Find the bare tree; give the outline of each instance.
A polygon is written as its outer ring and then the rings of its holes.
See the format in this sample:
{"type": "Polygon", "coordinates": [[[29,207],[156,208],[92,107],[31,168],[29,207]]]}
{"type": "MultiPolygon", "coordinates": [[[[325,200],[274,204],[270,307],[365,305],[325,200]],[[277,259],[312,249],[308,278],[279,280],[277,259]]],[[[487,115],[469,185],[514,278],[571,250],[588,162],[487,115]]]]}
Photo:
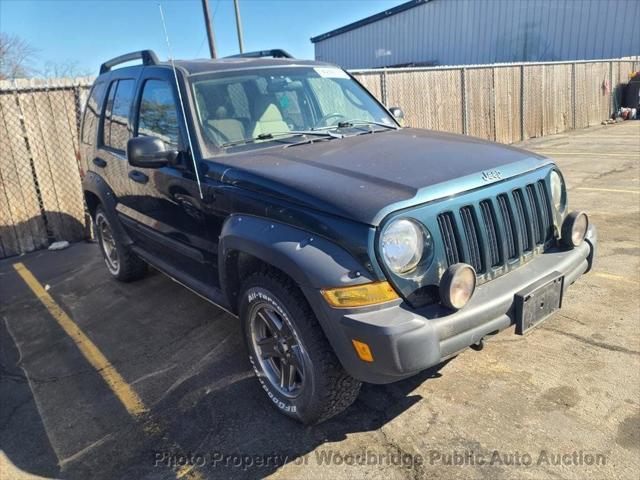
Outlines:
{"type": "Polygon", "coordinates": [[[30,76],[34,71],[31,66],[31,62],[39,51],[26,41],[18,36],[0,32],[0,80],[21,78],[30,76]]]}
{"type": "Polygon", "coordinates": [[[62,62],[46,62],[44,67],[45,68],[38,72],[39,75],[46,78],[67,78],[89,76],[93,74],[92,70],[80,67],[77,61],[73,60],[67,60],[62,62]]]}

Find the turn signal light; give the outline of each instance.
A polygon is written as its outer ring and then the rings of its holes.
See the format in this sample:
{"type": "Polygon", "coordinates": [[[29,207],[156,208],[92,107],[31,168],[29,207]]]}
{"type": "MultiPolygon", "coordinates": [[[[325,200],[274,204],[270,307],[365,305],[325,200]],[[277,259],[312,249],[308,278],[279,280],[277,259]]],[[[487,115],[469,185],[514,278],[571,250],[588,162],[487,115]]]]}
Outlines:
{"type": "Polygon", "coordinates": [[[399,298],[397,294],[387,281],[360,285],[321,290],[321,292],[327,302],[332,306],[340,308],[359,307],[386,302],[399,298]]]}
{"type": "Polygon", "coordinates": [[[359,340],[352,339],[352,342],[358,356],[362,360],[368,362],[373,362],[373,356],[371,352],[370,347],[366,343],[358,341],[359,340]]]}

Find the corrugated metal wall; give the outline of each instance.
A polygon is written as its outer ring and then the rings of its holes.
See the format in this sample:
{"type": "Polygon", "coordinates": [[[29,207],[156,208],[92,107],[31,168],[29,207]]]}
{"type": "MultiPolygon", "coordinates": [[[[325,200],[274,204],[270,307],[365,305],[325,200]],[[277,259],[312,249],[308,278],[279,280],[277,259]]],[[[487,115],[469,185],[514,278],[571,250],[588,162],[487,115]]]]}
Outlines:
{"type": "Polygon", "coordinates": [[[455,65],[534,61],[551,61],[614,58],[640,55],[640,0],[434,0],[378,21],[316,43],[315,48],[316,59],[337,64],[345,68],[372,68],[417,62],[434,62],[438,65],[455,65]]]}

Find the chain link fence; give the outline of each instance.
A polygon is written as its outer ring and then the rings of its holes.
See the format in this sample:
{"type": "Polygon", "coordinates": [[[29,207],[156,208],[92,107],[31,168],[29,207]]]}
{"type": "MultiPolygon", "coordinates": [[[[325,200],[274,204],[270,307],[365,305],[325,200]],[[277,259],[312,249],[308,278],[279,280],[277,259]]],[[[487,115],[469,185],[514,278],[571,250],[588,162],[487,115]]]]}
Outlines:
{"type": "Polygon", "coordinates": [[[0,258],[12,256],[42,248],[57,240],[77,241],[86,237],[86,224],[80,178],[78,139],[81,107],[84,103],[92,80],[88,79],[28,80],[6,81],[0,82],[0,258]]]}
{"type": "MultiPolygon", "coordinates": [[[[354,76],[385,105],[403,107],[407,126],[465,134],[508,144],[526,139],[594,125],[608,118],[617,107],[617,85],[627,82],[629,73],[640,69],[640,61],[609,60],[611,61],[420,68],[354,71],[354,76]]],[[[93,79],[76,79],[0,81],[0,259],[46,247],[56,240],[78,241],[89,236],[89,223],[85,211],[81,186],[81,173],[87,167],[81,164],[78,145],[81,116],[93,79]]]]}

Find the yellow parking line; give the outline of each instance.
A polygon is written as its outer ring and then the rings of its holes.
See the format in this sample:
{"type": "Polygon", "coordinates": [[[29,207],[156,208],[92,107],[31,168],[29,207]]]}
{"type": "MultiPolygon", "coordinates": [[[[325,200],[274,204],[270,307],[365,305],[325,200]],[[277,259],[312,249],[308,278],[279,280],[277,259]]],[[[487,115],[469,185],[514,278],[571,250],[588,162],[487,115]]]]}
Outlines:
{"type": "MultiPolygon", "coordinates": [[[[87,361],[95,368],[124,406],[131,416],[137,419],[145,419],[145,433],[152,436],[157,436],[162,434],[161,428],[156,422],[141,415],[149,411],[148,409],[134,390],[123,378],[97,347],[68,315],[63,311],[30,271],[20,262],[13,265],[14,268],[36,296],[63,329],[73,340],[87,361]]],[[[192,480],[201,480],[204,476],[192,465],[187,465],[173,469],[177,479],[188,478],[192,480]]],[[[176,445],[172,445],[174,449],[179,450],[176,445]]]]}
{"type": "Polygon", "coordinates": [[[188,476],[193,479],[194,478],[201,478],[198,474],[198,473],[194,471],[195,466],[193,465],[185,465],[177,470],[176,473],[176,479],[180,480],[181,479],[188,476]]]}
{"type": "Polygon", "coordinates": [[[28,269],[21,263],[15,263],[13,267],[62,328],[73,340],[87,361],[95,368],[131,415],[138,416],[148,410],[138,395],[126,382],[97,347],[58,305],[28,269]]]}
{"type": "Polygon", "coordinates": [[[537,150],[535,148],[531,148],[534,152],[542,155],[555,156],[553,155],[574,156],[580,156],[603,157],[611,157],[624,158],[635,157],[640,156],[636,152],[628,153],[630,154],[622,153],[608,153],[586,152],[569,152],[559,151],[537,150]]]}
{"type": "Polygon", "coordinates": [[[625,283],[636,285],[640,284],[640,282],[636,280],[634,280],[621,276],[607,273],[603,272],[594,272],[593,275],[602,278],[615,281],[619,281],[625,283]]]}
{"type": "Polygon", "coordinates": [[[621,193],[640,194],[640,191],[636,190],[614,189],[601,188],[581,187],[577,187],[576,190],[593,191],[609,192],[614,193],[621,193]]]}
{"type": "MultiPolygon", "coordinates": [[[[589,135],[584,137],[580,137],[580,139],[586,139],[590,141],[614,140],[636,140],[632,133],[627,135],[613,135],[597,136],[589,135]]],[[[637,132],[632,132],[635,133],[637,132]]]]}

